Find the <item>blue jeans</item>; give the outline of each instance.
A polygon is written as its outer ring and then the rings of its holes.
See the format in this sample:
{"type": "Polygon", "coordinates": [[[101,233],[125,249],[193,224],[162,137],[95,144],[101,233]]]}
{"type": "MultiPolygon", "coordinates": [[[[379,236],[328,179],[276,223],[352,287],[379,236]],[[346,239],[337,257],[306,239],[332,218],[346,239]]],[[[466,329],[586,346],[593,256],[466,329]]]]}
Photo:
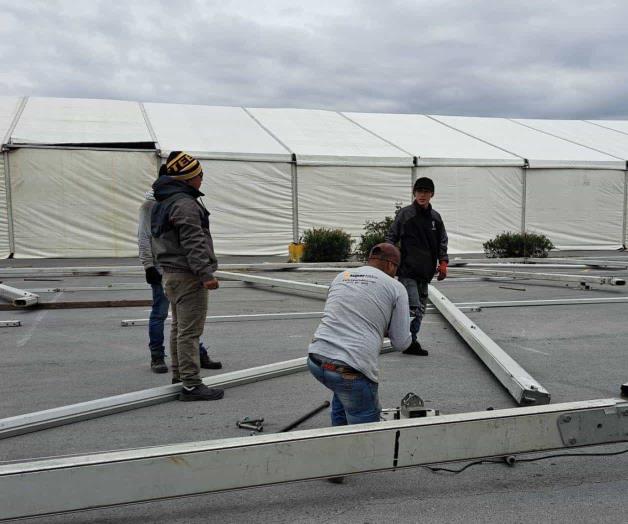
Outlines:
{"type": "Polygon", "coordinates": [[[413,343],[417,341],[417,336],[419,332],[424,314],[426,309],[428,297],[428,282],[424,280],[420,280],[411,278],[400,277],[399,280],[404,286],[408,294],[410,312],[413,318],[410,325],[410,329],[413,343]]]}
{"type": "MultiPolygon", "coordinates": [[[[151,284],[152,292],[152,307],[149,319],[149,348],[152,358],[165,358],[164,341],[164,327],[168,314],[170,304],[168,299],[165,294],[163,286],[160,282],[159,284],[151,284]]],[[[201,341],[199,347],[199,355],[207,354],[207,350],[201,341]]]]}
{"type": "Polygon", "coordinates": [[[370,380],[362,374],[345,373],[341,374],[321,367],[308,358],[307,363],[310,372],[316,379],[333,392],[333,397],[331,405],[331,426],[376,422],[380,421],[380,406],[378,396],[378,384],[370,380]]]}
{"type": "Polygon", "coordinates": [[[152,358],[164,358],[165,354],[164,347],[164,327],[165,321],[168,315],[169,306],[169,302],[164,292],[163,286],[160,282],[159,284],[151,284],[152,292],[152,307],[149,319],[148,331],[149,335],[149,348],[152,358]]]}

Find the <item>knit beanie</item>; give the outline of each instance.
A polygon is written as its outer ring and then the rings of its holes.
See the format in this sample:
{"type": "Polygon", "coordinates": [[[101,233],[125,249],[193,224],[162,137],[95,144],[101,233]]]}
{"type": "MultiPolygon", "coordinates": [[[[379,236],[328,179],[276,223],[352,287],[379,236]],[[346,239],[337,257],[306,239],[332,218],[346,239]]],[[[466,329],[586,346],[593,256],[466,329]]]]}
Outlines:
{"type": "Polygon", "coordinates": [[[172,151],[168,157],[166,163],[167,175],[177,180],[188,180],[202,174],[202,168],[200,162],[187,153],[179,151],[172,151]]]}

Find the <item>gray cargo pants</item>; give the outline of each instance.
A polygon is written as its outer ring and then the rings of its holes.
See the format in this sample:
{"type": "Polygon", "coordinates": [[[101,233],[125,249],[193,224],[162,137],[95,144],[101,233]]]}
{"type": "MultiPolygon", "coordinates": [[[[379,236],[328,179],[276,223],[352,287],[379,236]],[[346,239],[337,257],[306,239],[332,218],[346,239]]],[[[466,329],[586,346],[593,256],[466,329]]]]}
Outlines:
{"type": "Polygon", "coordinates": [[[170,273],[164,272],[164,288],[171,305],[172,317],[170,340],[171,363],[173,378],[181,380],[184,386],[191,387],[202,383],[200,373],[199,340],[203,332],[204,328],[208,305],[208,290],[204,288],[197,276],[186,273],[170,273]]]}
{"type": "Polygon", "coordinates": [[[411,316],[413,316],[410,326],[412,341],[416,343],[422,320],[425,313],[428,299],[428,286],[429,282],[424,280],[400,277],[399,281],[403,284],[407,291],[409,299],[409,305],[411,316]]]}

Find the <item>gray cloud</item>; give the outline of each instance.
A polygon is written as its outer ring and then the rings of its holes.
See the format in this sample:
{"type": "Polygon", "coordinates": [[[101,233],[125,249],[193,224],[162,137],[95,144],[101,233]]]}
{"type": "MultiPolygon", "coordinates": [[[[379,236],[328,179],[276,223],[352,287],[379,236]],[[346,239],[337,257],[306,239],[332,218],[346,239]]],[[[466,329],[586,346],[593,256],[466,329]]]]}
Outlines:
{"type": "Polygon", "coordinates": [[[0,77],[0,94],[117,99],[219,105],[322,108],[355,111],[563,118],[628,118],[626,45],[628,39],[622,26],[628,10],[622,2],[603,0],[588,4],[570,1],[491,2],[458,0],[402,1],[321,1],[306,7],[282,0],[260,2],[228,1],[25,1],[19,3],[0,0],[0,51],[4,61],[0,77]]]}

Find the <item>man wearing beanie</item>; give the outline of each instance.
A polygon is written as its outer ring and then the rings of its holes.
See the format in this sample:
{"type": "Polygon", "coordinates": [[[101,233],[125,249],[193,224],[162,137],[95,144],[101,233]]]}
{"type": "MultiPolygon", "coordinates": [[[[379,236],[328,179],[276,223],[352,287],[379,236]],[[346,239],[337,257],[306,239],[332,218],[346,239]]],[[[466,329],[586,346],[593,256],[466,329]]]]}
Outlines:
{"type": "MultiPolygon", "coordinates": [[[[146,282],[151,286],[153,302],[148,325],[149,347],[151,358],[151,370],[155,373],[167,373],[168,369],[165,362],[164,337],[164,328],[169,308],[169,302],[164,292],[162,281],[162,272],[153,253],[151,242],[151,213],[156,201],[152,190],[145,193],[145,199],[139,210],[138,237],[139,259],[145,270],[146,282]]],[[[210,358],[204,345],[200,341],[199,346],[200,364],[202,369],[221,369],[223,364],[210,358]]],[[[160,176],[168,173],[165,164],[160,167],[160,176]]]]}
{"type": "Polygon", "coordinates": [[[187,153],[175,151],[168,156],[163,173],[153,185],[154,195],[157,203],[153,207],[151,217],[152,247],[157,261],[163,272],[165,293],[171,304],[172,316],[170,347],[172,362],[173,383],[182,382],[182,389],[178,399],[183,401],[206,400],[217,400],[223,397],[224,390],[207,388],[202,382],[200,376],[199,341],[204,328],[208,302],[208,290],[218,289],[218,283],[213,274],[217,267],[209,225],[209,213],[199,199],[204,194],[199,191],[203,175],[201,164],[187,153]]]}
{"type": "Polygon", "coordinates": [[[386,242],[393,244],[400,243],[401,261],[397,276],[408,292],[410,309],[413,319],[411,323],[412,344],[403,353],[413,355],[428,355],[428,351],[422,348],[417,339],[428,298],[428,285],[437,270],[439,281],[447,277],[448,254],[447,256],[448,238],[441,215],[432,208],[430,201],[434,194],[434,183],[430,178],[422,177],[416,180],[413,189],[414,200],[411,205],[405,207],[400,210],[386,236],[386,242]]]}

